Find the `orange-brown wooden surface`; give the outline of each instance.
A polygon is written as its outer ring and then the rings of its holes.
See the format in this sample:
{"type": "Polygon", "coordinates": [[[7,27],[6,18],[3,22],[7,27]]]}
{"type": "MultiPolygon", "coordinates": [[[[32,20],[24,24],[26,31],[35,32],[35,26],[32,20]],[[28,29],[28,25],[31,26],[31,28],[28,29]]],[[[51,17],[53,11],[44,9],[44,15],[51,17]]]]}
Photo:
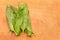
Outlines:
{"type": "Polygon", "coordinates": [[[0,40],[60,40],[60,1],[58,0],[0,0],[0,40]],[[6,5],[13,5],[17,7],[19,2],[22,3],[20,2],[25,3],[27,3],[29,8],[30,13],[30,17],[32,26],[32,29],[34,33],[32,36],[33,37],[28,37],[25,33],[21,33],[20,36],[16,36],[15,34],[10,32],[9,29],[8,24],[7,26],[6,13],[6,5]]]}

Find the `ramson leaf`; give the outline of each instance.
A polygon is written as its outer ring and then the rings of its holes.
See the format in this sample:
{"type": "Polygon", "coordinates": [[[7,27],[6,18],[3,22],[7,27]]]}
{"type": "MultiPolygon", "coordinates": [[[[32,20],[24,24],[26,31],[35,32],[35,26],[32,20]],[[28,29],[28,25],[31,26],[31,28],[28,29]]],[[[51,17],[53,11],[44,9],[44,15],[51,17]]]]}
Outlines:
{"type": "Polygon", "coordinates": [[[26,25],[27,21],[27,18],[28,10],[26,10],[27,5],[25,4],[21,4],[20,6],[19,4],[19,8],[18,6],[21,16],[22,14],[21,18],[22,16],[22,22],[23,20],[21,27],[21,28],[24,33],[24,29],[25,30],[27,26],[26,27],[27,23],[26,25]]]}
{"type": "Polygon", "coordinates": [[[6,9],[6,16],[9,27],[11,31],[14,31],[13,23],[14,15],[11,8],[7,6],[6,9]]]}
{"type": "Polygon", "coordinates": [[[15,16],[14,17],[14,22],[13,20],[14,25],[13,23],[14,27],[14,31],[16,35],[19,35],[21,32],[21,27],[20,29],[21,24],[19,23],[21,23],[21,19],[18,12],[17,8],[16,8],[12,6],[11,7],[13,12],[15,16]]]}
{"type": "Polygon", "coordinates": [[[32,31],[31,23],[30,19],[29,12],[27,5],[26,5],[24,9],[24,13],[23,11],[24,15],[25,20],[24,18],[26,26],[26,31],[28,32],[26,32],[28,36],[31,36],[33,32],[32,31]]]}

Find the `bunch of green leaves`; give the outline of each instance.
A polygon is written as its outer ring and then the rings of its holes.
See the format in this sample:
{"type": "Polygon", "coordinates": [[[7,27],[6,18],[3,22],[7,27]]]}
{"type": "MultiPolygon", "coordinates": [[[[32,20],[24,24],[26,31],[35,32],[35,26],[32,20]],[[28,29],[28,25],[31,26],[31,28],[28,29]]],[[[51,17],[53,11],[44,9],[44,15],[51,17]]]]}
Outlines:
{"type": "Polygon", "coordinates": [[[6,7],[6,11],[7,13],[6,14],[7,22],[11,31],[15,32],[16,35],[18,35],[22,32],[28,33],[26,34],[29,36],[31,36],[33,32],[32,31],[30,20],[29,11],[27,5],[28,4],[19,4],[18,7],[19,8],[17,8],[13,6],[8,6],[6,7]]]}

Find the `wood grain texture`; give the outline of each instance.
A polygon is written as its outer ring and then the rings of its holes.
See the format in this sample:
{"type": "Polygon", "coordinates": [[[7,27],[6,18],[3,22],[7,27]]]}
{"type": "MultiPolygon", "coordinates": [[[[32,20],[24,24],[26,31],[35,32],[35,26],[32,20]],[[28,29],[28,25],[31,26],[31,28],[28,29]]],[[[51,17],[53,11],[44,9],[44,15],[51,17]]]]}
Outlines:
{"type": "Polygon", "coordinates": [[[60,1],[58,0],[0,0],[0,40],[60,40],[60,1]],[[27,3],[29,8],[30,14],[31,23],[32,25],[32,29],[34,33],[32,36],[33,37],[28,37],[25,33],[21,33],[20,36],[16,36],[15,34],[10,32],[9,29],[8,24],[7,26],[6,13],[6,5],[13,5],[17,7],[19,2],[23,3],[27,3]]]}

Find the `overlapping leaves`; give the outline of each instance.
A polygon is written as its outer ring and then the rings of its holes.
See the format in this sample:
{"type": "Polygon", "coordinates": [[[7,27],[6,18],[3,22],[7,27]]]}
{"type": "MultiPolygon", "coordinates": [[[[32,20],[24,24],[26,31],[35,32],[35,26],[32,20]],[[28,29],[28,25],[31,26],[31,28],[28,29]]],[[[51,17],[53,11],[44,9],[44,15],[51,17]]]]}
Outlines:
{"type": "Polygon", "coordinates": [[[32,34],[32,30],[30,21],[29,12],[27,5],[28,4],[19,4],[18,8],[17,8],[13,6],[8,6],[6,7],[6,11],[7,13],[6,14],[7,22],[11,31],[15,32],[16,35],[18,35],[22,32],[28,33],[26,34],[29,36],[33,35],[32,34]]]}

